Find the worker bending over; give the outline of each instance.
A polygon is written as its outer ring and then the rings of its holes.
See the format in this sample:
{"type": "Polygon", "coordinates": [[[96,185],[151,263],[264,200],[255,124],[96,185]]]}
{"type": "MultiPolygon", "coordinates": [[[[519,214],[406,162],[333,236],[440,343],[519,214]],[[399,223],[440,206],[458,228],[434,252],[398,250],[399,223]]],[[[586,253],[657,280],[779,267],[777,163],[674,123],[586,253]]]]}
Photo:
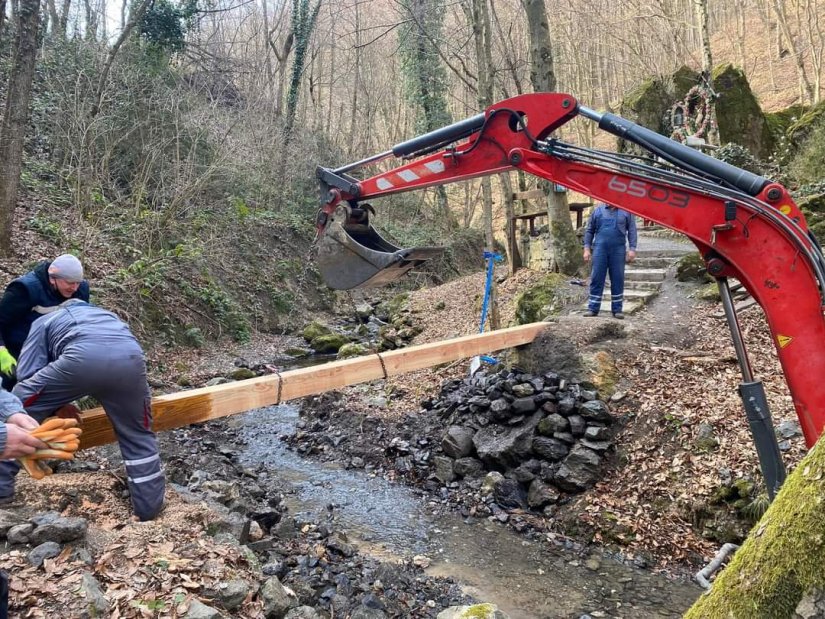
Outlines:
{"type": "MultiPolygon", "coordinates": [[[[140,520],[152,520],[163,507],[165,485],[156,436],[152,429],[151,397],[147,381],[144,353],[126,324],[114,314],[83,301],[72,299],[63,304],[59,309],[36,320],[23,347],[17,368],[18,382],[14,389],[29,414],[41,422],[65,405],[82,396],[90,395],[100,402],[114,429],[125,465],[133,509],[140,520]]],[[[14,477],[20,467],[14,462],[2,462],[0,466],[0,497],[14,495],[14,477]]]]}

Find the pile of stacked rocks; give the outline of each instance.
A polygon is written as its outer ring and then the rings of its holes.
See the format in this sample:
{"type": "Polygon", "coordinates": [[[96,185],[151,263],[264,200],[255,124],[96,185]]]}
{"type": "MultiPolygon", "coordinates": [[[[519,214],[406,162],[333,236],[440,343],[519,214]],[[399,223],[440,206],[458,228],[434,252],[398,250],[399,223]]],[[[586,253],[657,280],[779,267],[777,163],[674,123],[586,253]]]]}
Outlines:
{"type": "Polygon", "coordinates": [[[600,400],[597,391],[584,384],[568,381],[553,372],[538,376],[513,369],[488,374],[478,373],[472,378],[452,381],[445,385],[439,397],[423,403],[424,408],[440,416],[448,426],[440,444],[440,454],[434,454],[431,462],[436,477],[444,484],[453,484],[457,480],[485,477],[485,488],[491,492],[496,503],[505,508],[548,509],[566,494],[578,493],[592,486],[600,478],[605,458],[612,446],[614,421],[606,403],[600,400]]]}

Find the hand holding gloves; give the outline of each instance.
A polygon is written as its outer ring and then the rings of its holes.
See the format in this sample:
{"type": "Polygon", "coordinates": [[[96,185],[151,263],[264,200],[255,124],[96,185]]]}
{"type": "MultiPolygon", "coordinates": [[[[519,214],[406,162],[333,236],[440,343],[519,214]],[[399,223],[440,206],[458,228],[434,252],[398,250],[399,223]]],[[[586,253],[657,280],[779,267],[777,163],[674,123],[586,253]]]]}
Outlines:
{"type": "Polygon", "coordinates": [[[29,474],[35,479],[41,479],[53,472],[42,460],[47,459],[58,459],[67,460],[72,459],[79,446],[79,438],[82,431],[79,427],[76,419],[70,419],[54,417],[47,420],[31,432],[31,436],[39,439],[48,445],[48,449],[39,449],[30,455],[18,459],[29,474]]]}

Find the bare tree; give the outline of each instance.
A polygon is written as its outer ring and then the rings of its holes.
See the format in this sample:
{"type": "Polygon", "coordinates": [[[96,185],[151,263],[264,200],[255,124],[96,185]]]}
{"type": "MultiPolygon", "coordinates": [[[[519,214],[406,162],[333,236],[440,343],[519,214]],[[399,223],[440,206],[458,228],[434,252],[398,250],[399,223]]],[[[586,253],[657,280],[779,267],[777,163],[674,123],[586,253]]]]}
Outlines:
{"type": "Polygon", "coordinates": [[[105,62],[100,74],[95,96],[95,101],[90,111],[91,116],[95,116],[99,112],[108,76],[115,59],[122,46],[128,38],[134,28],[142,19],[151,0],[142,0],[135,7],[126,25],[122,30],[119,37],[110,48],[105,62]]]}
{"type": "Polygon", "coordinates": [[[782,36],[786,43],[792,56],[797,69],[799,84],[800,96],[801,102],[809,102],[813,100],[813,91],[804,61],[803,55],[790,29],[785,5],[783,0],[771,0],[770,6],[773,11],[782,36]]]}
{"type": "Polygon", "coordinates": [[[711,50],[710,35],[708,25],[708,7],[707,0],[694,0],[694,5],[701,43],[702,57],[702,68],[709,76],[713,67],[713,63],[711,50]]]}
{"type": "MultiPolygon", "coordinates": [[[[551,234],[549,241],[552,245],[553,268],[563,273],[575,273],[582,265],[581,249],[571,222],[566,193],[556,192],[549,182],[540,182],[547,198],[551,234]]],[[[529,26],[531,66],[531,81],[535,92],[556,91],[556,80],[552,47],[546,10],[543,0],[522,0],[529,26]]]]}
{"type": "Polygon", "coordinates": [[[23,141],[30,111],[31,89],[35,66],[39,25],[39,0],[20,0],[18,7],[19,11],[12,63],[8,83],[8,88],[2,124],[0,128],[0,215],[0,253],[6,256],[12,255],[11,235],[23,157],[23,141]]]}

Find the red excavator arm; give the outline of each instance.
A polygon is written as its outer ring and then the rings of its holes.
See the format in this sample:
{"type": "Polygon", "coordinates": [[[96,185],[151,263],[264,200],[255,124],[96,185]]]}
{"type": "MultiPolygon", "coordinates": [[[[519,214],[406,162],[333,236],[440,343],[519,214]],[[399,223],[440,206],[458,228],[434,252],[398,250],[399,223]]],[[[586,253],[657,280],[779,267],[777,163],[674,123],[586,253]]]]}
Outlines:
{"type": "MultiPolygon", "coordinates": [[[[535,93],[498,102],[479,115],[400,144],[386,152],[337,169],[318,168],[323,201],[317,222],[320,238],[318,262],[323,277],[331,287],[346,289],[391,281],[437,252],[437,248],[399,249],[380,237],[369,224],[370,207],[365,200],[519,168],[682,233],[696,245],[707,264],[708,273],[717,278],[743,376],[741,392],[752,429],[759,427],[771,437],[754,432],[764,471],[766,458],[781,467],[770,418],[761,384],[753,378],[727,286],[727,277],[738,278],[764,310],[807,443],[812,447],[825,427],[825,324],[822,293],[825,288],[825,259],[794,200],[783,186],[705,155],[615,115],[598,113],[581,105],[569,94],[535,93]],[[651,151],[650,159],[578,147],[550,137],[552,132],[578,115],[598,123],[600,128],[651,151]],[[414,159],[409,163],[361,181],[346,174],[352,169],[392,157],[414,159]]],[[[780,484],[785,471],[765,475],[770,487],[780,484]]]]}

